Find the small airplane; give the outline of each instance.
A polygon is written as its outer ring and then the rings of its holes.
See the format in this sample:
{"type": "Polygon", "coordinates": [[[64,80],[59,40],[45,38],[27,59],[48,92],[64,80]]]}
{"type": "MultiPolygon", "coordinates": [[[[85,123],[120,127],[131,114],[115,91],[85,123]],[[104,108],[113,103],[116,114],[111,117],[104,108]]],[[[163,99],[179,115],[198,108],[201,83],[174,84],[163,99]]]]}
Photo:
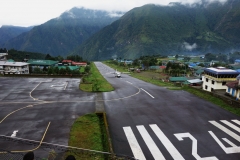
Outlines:
{"type": "Polygon", "coordinates": [[[118,72],[116,68],[116,71],[114,73],[115,77],[120,78],[121,76],[121,72],[118,72]]]}

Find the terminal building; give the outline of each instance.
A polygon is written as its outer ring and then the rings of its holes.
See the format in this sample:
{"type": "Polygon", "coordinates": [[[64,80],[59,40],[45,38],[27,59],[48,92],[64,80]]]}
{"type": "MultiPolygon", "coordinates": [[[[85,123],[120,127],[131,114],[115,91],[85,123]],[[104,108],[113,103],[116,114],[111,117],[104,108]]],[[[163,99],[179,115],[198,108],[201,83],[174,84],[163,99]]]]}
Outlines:
{"type": "Polygon", "coordinates": [[[7,61],[7,57],[8,53],[0,53],[0,74],[29,74],[29,64],[24,62],[17,62],[11,61],[7,61]]]}
{"type": "Polygon", "coordinates": [[[202,77],[203,84],[202,86],[203,90],[205,90],[211,92],[215,90],[225,90],[228,88],[226,84],[229,82],[237,81],[236,80],[236,78],[239,74],[240,73],[234,70],[225,68],[226,67],[220,67],[214,68],[210,67],[212,68],[205,68],[204,70],[204,74],[202,77]]]}

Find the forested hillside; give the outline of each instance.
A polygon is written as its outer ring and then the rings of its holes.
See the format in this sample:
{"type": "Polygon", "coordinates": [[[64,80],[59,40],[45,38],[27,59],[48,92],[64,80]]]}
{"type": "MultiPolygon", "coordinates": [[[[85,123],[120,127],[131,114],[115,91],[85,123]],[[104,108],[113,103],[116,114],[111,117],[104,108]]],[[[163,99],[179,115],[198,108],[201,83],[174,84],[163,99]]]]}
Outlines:
{"type": "Polygon", "coordinates": [[[163,55],[190,54],[204,54],[208,52],[223,53],[227,53],[235,49],[239,49],[240,38],[240,1],[236,0],[230,0],[224,4],[218,2],[197,4],[190,6],[183,5],[179,3],[173,3],[168,6],[148,5],[132,9],[119,19],[103,29],[79,46],[72,54],[78,54],[84,58],[92,60],[102,60],[114,57],[119,57],[131,59],[146,55],[155,55],[159,54],[163,55]]]}
{"type": "Polygon", "coordinates": [[[2,47],[8,48],[12,48],[23,51],[37,52],[46,54],[50,54],[53,56],[59,56],[57,55],[65,56],[85,40],[98,31],[102,28],[111,23],[119,18],[122,14],[121,12],[117,12],[114,14],[119,16],[111,16],[110,12],[80,8],[75,8],[63,13],[61,16],[51,20],[41,25],[35,27],[31,30],[16,37],[6,42],[2,47]]]}

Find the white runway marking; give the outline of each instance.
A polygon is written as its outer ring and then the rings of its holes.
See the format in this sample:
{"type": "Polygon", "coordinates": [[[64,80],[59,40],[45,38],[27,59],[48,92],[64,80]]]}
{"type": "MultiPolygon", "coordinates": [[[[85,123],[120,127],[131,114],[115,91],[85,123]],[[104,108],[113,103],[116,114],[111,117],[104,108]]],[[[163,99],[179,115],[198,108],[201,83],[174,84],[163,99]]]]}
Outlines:
{"type": "Polygon", "coordinates": [[[142,88],[140,89],[142,90],[146,93],[151,97],[154,98],[154,96],[153,96],[145,90],[142,88]]]}
{"type": "Polygon", "coordinates": [[[16,137],[16,135],[18,131],[19,130],[15,130],[11,136],[12,137],[16,137]]]}
{"type": "Polygon", "coordinates": [[[197,150],[197,139],[196,139],[189,133],[176,133],[178,134],[174,134],[177,138],[179,141],[183,141],[184,139],[182,138],[190,138],[192,141],[192,155],[198,160],[217,160],[219,159],[214,156],[210,157],[203,157],[203,158],[198,155],[197,150]]]}
{"type": "Polygon", "coordinates": [[[123,127],[123,129],[127,138],[129,144],[135,158],[141,160],[146,160],[146,159],[142,151],[140,145],[139,147],[138,141],[137,141],[135,136],[134,135],[132,130],[131,127],[123,127]]]}
{"type": "Polygon", "coordinates": [[[68,84],[68,83],[67,81],[64,89],[65,91],[66,89],[66,88],[68,84]]]}
{"type": "Polygon", "coordinates": [[[128,81],[126,81],[127,83],[132,84],[134,84],[128,81]]]}
{"type": "Polygon", "coordinates": [[[240,142],[240,136],[239,136],[233,132],[222,125],[215,121],[209,121],[209,122],[224,132],[233,138],[240,142]]]}
{"type": "Polygon", "coordinates": [[[146,144],[148,147],[155,160],[165,160],[165,158],[155,143],[151,137],[148,133],[144,126],[140,125],[142,126],[137,126],[137,128],[146,144]]]}
{"type": "Polygon", "coordinates": [[[170,153],[174,160],[184,160],[184,158],[182,156],[174,146],[171,142],[161,130],[156,124],[151,124],[153,125],[149,125],[152,129],[159,139],[163,144],[168,151],[170,153]]]}
{"type": "Polygon", "coordinates": [[[225,120],[221,120],[221,122],[227,125],[240,133],[240,128],[225,120]]]}
{"type": "Polygon", "coordinates": [[[239,125],[240,125],[240,121],[238,120],[231,120],[234,122],[239,125]]]}
{"type": "MultiPolygon", "coordinates": [[[[226,138],[221,138],[232,147],[226,147],[220,140],[212,131],[208,131],[209,133],[218,144],[225,152],[225,153],[229,154],[236,153],[240,153],[240,147],[235,144],[228,139],[226,138]]],[[[240,142],[240,136],[230,130],[222,125],[215,121],[208,121],[216,127],[218,128],[233,138],[239,142],[240,142]]],[[[222,122],[230,127],[235,130],[238,131],[240,130],[238,127],[227,121],[223,120],[220,121],[222,122]]],[[[233,122],[237,123],[240,121],[236,120],[232,120],[233,122]]]]}

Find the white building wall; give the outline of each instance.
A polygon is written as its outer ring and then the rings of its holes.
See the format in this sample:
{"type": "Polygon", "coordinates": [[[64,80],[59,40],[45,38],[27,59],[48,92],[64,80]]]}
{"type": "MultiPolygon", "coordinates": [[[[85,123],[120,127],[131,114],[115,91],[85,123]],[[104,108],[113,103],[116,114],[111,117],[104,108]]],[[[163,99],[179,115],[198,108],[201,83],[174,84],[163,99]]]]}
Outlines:
{"type": "Polygon", "coordinates": [[[212,90],[213,88],[213,90],[224,89],[226,90],[228,88],[227,86],[222,84],[222,82],[218,82],[213,80],[214,81],[214,85],[212,82],[212,78],[211,80],[208,76],[207,78],[204,76],[202,76],[203,86],[202,85],[204,91],[205,90],[211,92],[212,90]],[[208,82],[207,80],[208,78],[208,82]]]}

